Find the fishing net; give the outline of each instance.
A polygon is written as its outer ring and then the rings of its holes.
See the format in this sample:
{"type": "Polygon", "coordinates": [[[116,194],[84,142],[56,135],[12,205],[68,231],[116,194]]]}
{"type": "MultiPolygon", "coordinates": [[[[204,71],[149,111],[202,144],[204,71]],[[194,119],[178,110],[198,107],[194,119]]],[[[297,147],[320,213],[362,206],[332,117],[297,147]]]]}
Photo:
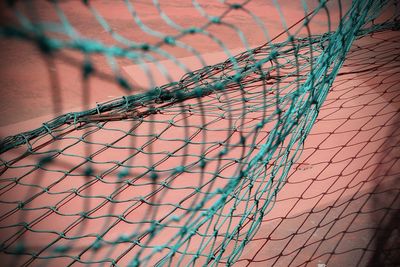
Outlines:
{"type": "MultiPolygon", "coordinates": [[[[326,255],[317,248],[304,259],[298,257],[312,244],[323,244],[329,230],[318,243],[311,236],[293,244],[292,240],[317,211],[309,213],[292,236],[272,240],[268,237],[265,244],[254,250],[257,234],[272,236],[284,221],[290,221],[290,212],[306,198],[304,183],[310,187],[318,180],[335,179],[327,192],[336,186],[353,195],[362,192],[321,171],[304,177],[311,157],[325,168],[334,168],[338,153],[327,153],[324,144],[331,143],[340,125],[350,123],[361,109],[346,106],[348,98],[374,94],[354,89],[362,85],[351,85],[354,76],[394,77],[381,72],[398,69],[398,54],[398,7],[396,1],[303,1],[294,4],[290,19],[284,8],[293,3],[278,1],[268,4],[257,1],[234,3],[223,1],[209,5],[200,1],[176,4],[173,8],[186,8],[191,11],[171,18],[162,2],[154,1],[137,4],[126,0],[122,4],[138,34],[134,38],[114,27],[105,18],[115,3],[110,4],[109,10],[98,10],[94,1],[75,2],[51,1],[45,3],[8,1],[7,8],[9,19],[1,25],[1,36],[7,40],[15,39],[34,44],[48,66],[54,118],[41,124],[38,128],[4,138],[1,142],[1,221],[2,255],[11,265],[61,265],[178,266],[253,263],[290,265],[307,263],[326,255]],[[57,72],[55,60],[61,60],[79,69],[83,111],[63,113],[68,98],[63,100],[59,77],[66,74],[57,72]],[[93,91],[92,80],[97,78],[119,86],[122,97],[90,107],[93,91]],[[85,36],[77,23],[69,18],[70,10],[87,15],[108,37],[85,36]],[[201,53],[213,46],[227,56],[220,63],[208,65],[201,53]],[[146,82],[140,86],[125,75],[121,66],[133,63],[146,82]],[[157,22],[143,20],[137,7],[142,4],[164,23],[156,30],[157,22]],[[173,62],[185,75],[174,81],[172,70],[164,65],[166,59],[173,62]],[[203,67],[193,70],[180,59],[189,54],[203,67]],[[263,247],[277,247],[278,240],[287,245],[268,252],[269,257],[258,260],[263,247]],[[277,226],[258,231],[267,220],[282,219],[277,226]],[[291,199],[296,200],[287,214],[277,215],[291,199]],[[160,72],[167,83],[161,85],[152,72],[153,67],[160,72]],[[186,26],[175,22],[182,16],[194,16],[186,26]],[[273,28],[266,17],[273,15],[281,24],[273,28]],[[241,43],[241,53],[232,54],[233,42],[241,43]],[[312,134],[313,124],[325,130],[312,134]],[[320,139],[317,145],[306,143],[320,139]]],[[[388,120],[378,119],[381,109],[364,115],[378,123],[377,129],[394,128],[386,137],[391,139],[381,154],[393,156],[378,166],[386,173],[375,179],[364,178],[363,184],[392,176],[391,167],[399,159],[391,154],[398,141],[397,109],[387,108],[388,120]]],[[[395,90],[385,89],[379,96],[390,99],[391,107],[399,102],[395,90]]],[[[344,203],[330,206],[339,221],[345,211],[335,211],[335,205],[349,207],[354,197],[344,203]]],[[[340,150],[353,149],[347,137],[340,136],[340,150]]],[[[363,134],[363,127],[355,123],[356,133],[363,134]]],[[[364,145],[369,145],[376,136],[370,135],[364,145]]],[[[360,210],[349,210],[349,214],[361,214],[360,210]]],[[[356,163],[358,153],[349,160],[356,163]]],[[[391,192],[398,197],[398,187],[391,192]]],[[[320,227],[310,227],[314,234],[320,227]]],[[[358,174],[346,181],[355,181],[358,174]]]]}

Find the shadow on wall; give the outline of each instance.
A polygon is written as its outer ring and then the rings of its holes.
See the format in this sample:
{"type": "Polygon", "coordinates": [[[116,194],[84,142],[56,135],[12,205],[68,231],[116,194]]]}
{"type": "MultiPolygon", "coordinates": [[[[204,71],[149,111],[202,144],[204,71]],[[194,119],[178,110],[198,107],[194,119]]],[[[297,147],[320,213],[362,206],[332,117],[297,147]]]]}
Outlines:
{"type": "Polygon", "coordinates": [[[372,249],[374,252],[368,264],[368,267],[381,266],[400,266],[400,192],[399,188],[400,168],[400,164],[398,164],[400,147],[398,138],[400,130],[400,116],[398,113],[394,125],[392,126],[393,138],[389,138],[386,146],[382,148],[385,152],[382,158],[382,162],[386,162],[390,160],[397,159],[393,167],[389,169],[385,168],[383,164],[380,164],[376,170],[376,175],[393,175],[394,179],[390,179],[388,183],[384,185],[377,183],[376,188],[373,193],[374,195],[374,201],[373,203],[374,211],[371,215],[371,222],[375,223],[375,234],[372,249]],[[375,216],[380,213],[380,216],[375,216]]]}

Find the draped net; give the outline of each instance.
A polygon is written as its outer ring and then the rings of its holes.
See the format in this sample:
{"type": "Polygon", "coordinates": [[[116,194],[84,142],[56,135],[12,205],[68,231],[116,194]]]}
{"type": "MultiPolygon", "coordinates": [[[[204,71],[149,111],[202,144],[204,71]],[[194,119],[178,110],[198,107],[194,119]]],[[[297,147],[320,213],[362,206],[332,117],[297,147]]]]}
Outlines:
{"type": "MultiPolygon", "coordinates": [[[[1,225],[2,253],[16,263],[24,265],[98,265],[143,266],[232,265],[239,260],[274,206],[279,192],[285,185],[301,155],[306,141],[337,76],[346,77],[352,73],[340,70],[347,60],[361,66],[361,72],[383,69],[378,65],[365,66],[369,56],[351,49],[353,43],[381,32],[394,31],[399,29],[398,13],[387,15],[384,10],[398,10],[396,2],[363,0],[345,1],[299,1],[300,20],[287,26],[284,9],[291,3],[276,1],[265,6],[263,13],[273,9],[279,16],[283,32],[270,34],[270,29],[257,12],[251,9],[252,0],[236,3],[221,1],[218,14],[210,14],[201,1],[191,1],[192,11],[201,15],[204,21],[187,28],[177,24],[163,9],[163,3],[155,0],[146,4],[153,6],[165,24],[174,29],[174,33],[148,26],[140,17],[133,1],[123,1],[137,30],[154,38],[149,41],[128,38],[111,26],[92,1],[82,1],[76,8],[85,9],[111,38],[113,43],[80,34],[69,20],[63,1],[49,1],[45,9],[56,13],[58,22],[49,22],[37,12],[39,3],[10,1],[7,7],[13,19],[0,27],[1,38],[18,40],[35,44],[51,68],[56,57],[69,61],[81,71],[82,101],[87,110],[64,113],[60,105],[54,104],[55,119],[44,122],[35,129],[4,138],[1,142],[1,225]],[[89,109],[92,77],[98,77],[120,86],[122,97],[101,103],[89,109]],[[198,36],[204,37],[226,55],[226,60],[208,66],[193,41],[198,36]],[[229,19],[240,11],[254,23],[252,31],[259,30],[264,42],[253,45],[239,26],[229,19]],[[120,67],[127,62],[139,66],[149,85],[139,87],[125,76],[120,67]],[[241,40],[243,52],[234,55],[220,37],[225,32],[241,40]],[[174,48],[179,48],[199,61],[204,66],[194,71],[184,64],[174,48]],[[174,81],[161,59],[173,61],[186,74],[174,81]],[[159,86],[149,69],[151,64],[165,76],[167,83],[159,86]],[[97,55],[103,57],[112,72],[104,74],[94,60],[97,55]],[[77,62],[68,56],[68,51],[82,56],[77,62]]],[[[60,99],[60,89],[56,74],[50,74],[51,88],[54,99],[60,99]]],[[[376,48],[360,45],[360,52],[376,48]]]]}

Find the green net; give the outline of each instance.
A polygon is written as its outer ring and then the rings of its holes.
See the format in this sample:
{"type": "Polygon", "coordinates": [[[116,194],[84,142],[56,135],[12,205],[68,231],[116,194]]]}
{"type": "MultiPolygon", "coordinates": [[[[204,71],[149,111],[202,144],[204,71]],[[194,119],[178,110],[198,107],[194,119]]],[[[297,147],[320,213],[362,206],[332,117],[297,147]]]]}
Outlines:
{"type": "Polygon", "coordinates": [[[130,38],[113,27],[90,0],[70,5],[59,0],[46,3],[8,1],[7,10],[10,20],[1,24],[0,33],[3,38],[20,40],[35,44],[51,70],[55,65],[55,58],[76,66],[81,73],[82,105],[86,107],[84,111],[61,114],[67,98],[63,103],[57,73],[49,71],[55,119],[43,123],[39,128],[4,138],[1,142],[1,212],[2,252],[16,265],[70,265],[74,264],[136,266],[234,265],[257,232],[264,218],[273,208],[278,192],[284,186],[292,165],[299,159],[305,141],[354,41],[376,32],[399,29],[397,4],[386,1],[302,1],[293,5],[299,14],[288,24],[284,7],[293,3],[276,1],[269,4],[247,1],[239,4],[221,1],[213,6],[212,13],[202,1],[180,4],[191,10],[190,14],[180,14],[176,17],[198,15],[203,20],[193,19],[192,26],[183,27],[167,14],[162,3],[155,0],[148,4],[169,29],[155,29],[155,21],[149,26],[143,21],[135,4],[129,1],[122,2],[139,36],[130,38]],[[89,110],[91,81],[96,77],[118,85],[126,96],[99,104],[89,110]],[[112,40],[81,35],[68,16],[70,8],[84,10],[112,40]],[[207,38],[208,44],[226,53],[226,60],[209,66],[202,56],[203,50],[196,46],[199,37],[207,38]],[[137,65],[148,82],[147,86],[140,87],[126,77],[120,67],[128,62],[137,65]],[[282,30],[274,32],[263,19],[268,11],[277,13],[282,30]],[[185,74],[178,80],[174,80],[169,70],[162,63],[162,58],[174,62],[185,74]],[[192,55],[204,66],[193,71],[179,59],[185,55],[192,55]],[[169,82],[159,86],[150,69],[150,63],[158,69],[169,82]],[[240,40],[243,52],[232,56],[229,39],[240,40]],[[239,13],[255,25],[250,26],[236,17],[239,13]],[[111,72],[103,71],[101,63],[103,59],[111,72]],[[253,31],[259,31],[258,37],[246,38],[253,31]],[[57,21],[51,21],[48,16],[55,16],[57,21]],[[393,12],[384,13],[385,7],[393,12]]]}

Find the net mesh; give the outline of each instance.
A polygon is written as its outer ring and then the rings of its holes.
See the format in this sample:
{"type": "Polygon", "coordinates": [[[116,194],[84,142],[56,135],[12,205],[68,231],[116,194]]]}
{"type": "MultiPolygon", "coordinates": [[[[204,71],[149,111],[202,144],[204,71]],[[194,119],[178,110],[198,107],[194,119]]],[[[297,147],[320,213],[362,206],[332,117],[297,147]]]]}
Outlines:
{"type": "MultiPolygon", "coordinates": [[[[393,151],[398,145],[397,110],[398,94],[395,90],[398,59],[398,24],[397,3],[382,1],[320,1],[299,3],[300,19],[287,26],[284,3],[276,1],[267,7],[278,14],[283,32],[271,38],[258,10],[251,9],[253,1],[234,4],[221,1],[217,16],[207,10],[204,3],[194,1],[189,5],[206,21],[191,27],[183,27],[170,18],[157,0],[152,3],[159,16],[175,33],[158,31],[144,22],[133,2],[123,1],[135,27],[152,38],[138,43],[115,30],[91,1],[83,1],[79,8],[88,12],[112,40],[82,36],[68,19],[68,6],[52,0],[44,10],[54,12],[59,22],[49,22],[35,2],[19,3],[10,2],[7,8],[13,23],[2,23],[1,36],[35,44],[50,68],[49,77],[56,118],[33,130],[4,138],[1,143],[1,205],[2,253],[11,262],[24,265],[81,264],[135,266],[246,264],[255,263],[289,265],[300,265],[323,258],[327,262],[331,261],[336,250],[340,250],[340,239],[330,256],[321,248],[335,224],[349,218],[356,220],[363,211],[351,208],[354,201],[368,201],[379,192],[387,191],[385,218],[396,218],[399,188],[382,190],[377,180],[393,181],[399,171],[393,170],[398,157],[393,151]],[[81,69],[82,106],[90,106],[91,80],[96,77],[117,85],[130,95],[98,104],[93,108],[63,114],[62,90],[55,67],[55,59],[61,59],[81,69]],[[226,61],[208,66],[198,49],[190,42],[199,36],[206,37],[226,53],[226,61]],[[234,12],[241,12],[250,18],[262,33],[262,40],[247,40],[239,22],[235,23],[234,12]],[[149,84],[140,88],[126,77],[119,66],[134,62],[141,69],[149,84]],[[245,51],[233,56],[220,28],[230,29],[242,43],[245,51]],[[305,220],[294,223],[295,234],[275,238],[274,233],[286,223],[300,217],[305,220]],[[175,63],[185,74],[176,82],[162,62],[163,57],[175,63]],[[204,66],[194,71],[179,60],[184,53],[193,55],[204,66]],[[332,182],[321,195],[307,197],[306,191],[325,179],[332,182]],[[306,199],[313,203],[314,209],[303,217],[294,211],[306,199]],[[169,82],[159,86],[150,69],[150,64],[154,65],[169,82]],[[363,148],[371,144],[382,144],[383,150],[365,156],[363,148]],[[347,101],[367,95],[366,105],[346,106],[347,101]],[[362,157],[366,165],[354,173],[347,170],[362,157]],[[372,93],[364,85],[370,76],[379,81],[372,93]],[[337,176],[327,172],[343,162],[348,163],[337,176]],[[349,159],[342,153],[359,146],[360,151],[349,159]],[[102,71],[99,56],[106,61],[111,72],[102,71]],[[257,248],[259,232],[269,237],[257,248]],[[324,209],[320,199],[331,199],[333,204],[324,209]],[[377,182],[372,193],[362,194],[364,189],[377,182]],[[375,102],[378,97],[390,100],[380,106],[375,102]],[[342,131],[341,127],[352,123],[353,131],[342,131]],[[341,191],[354,196],[343,202],[341,191]],[[318,226],[310,224],[314,215],[320,219],[318,226]],[[380,107],[366,113],[366,108],[375,104],[380,107]],[[312,235],[295,242],[303,232],[312,235]],[[363,134],[367,141],[353,144],[363,134]],[[373,122],[374,134],[365,125],[373,122]],[[364,167],[369,174],[360,181],[364,167]],[[366,168],[374,159],[377,163],[371,168],[366,168]],[[364,82],[354,83],[355,75],[364,82]],[[324,236],[314,241],[317,232],[324,236]],[[252,42],[264,44],[253,48],[252,42]],[[390,12],[382,13],[385,5],[390,12]],[[270,249],[284,244],[282,249],[270,249]],[[356,119],[365,120],[362,126],[356,119]],[[383,137],[374,137],[383,131],[383,137]]],[[[373,249],[371,240],[358,258],[353,257],[358,265],[373,249]]],[[[350,231],[348,227],[337,235],[344,237],[350,231]]],[[[378,226],[366,226],[368,230],[380,228],[378,226]]]]}

